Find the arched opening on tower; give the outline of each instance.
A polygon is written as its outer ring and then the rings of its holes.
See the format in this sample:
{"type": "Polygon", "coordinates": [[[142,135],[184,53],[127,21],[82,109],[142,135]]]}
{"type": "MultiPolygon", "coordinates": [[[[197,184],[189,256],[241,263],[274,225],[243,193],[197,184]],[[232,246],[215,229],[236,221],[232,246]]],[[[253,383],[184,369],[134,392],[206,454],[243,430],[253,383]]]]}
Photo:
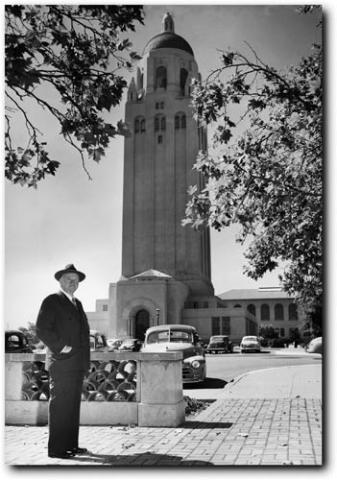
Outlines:
{"type": "Polygon", "coordinates": [[[141,309],[136,313],[135,318],[135,337],[143,341],[144,339],[146,330],[149,328],[150,324],[150,316],[148,311],[144,309],[141,309]]]}
{"type": "Polygon", "coordinates": [[[181,67],[180,74],[180,92],[183,97],[185,94],[185,88],[188,75],[188,71],[186,69],[182,68],[181,67]]]}
{"type": "Polygon", "coordinates": [[[155,88],[161,88],[166,89],[167,85],[167,71],[165,67],[163,66],[161,66],[156,69],[156,75],[155,88]]]}

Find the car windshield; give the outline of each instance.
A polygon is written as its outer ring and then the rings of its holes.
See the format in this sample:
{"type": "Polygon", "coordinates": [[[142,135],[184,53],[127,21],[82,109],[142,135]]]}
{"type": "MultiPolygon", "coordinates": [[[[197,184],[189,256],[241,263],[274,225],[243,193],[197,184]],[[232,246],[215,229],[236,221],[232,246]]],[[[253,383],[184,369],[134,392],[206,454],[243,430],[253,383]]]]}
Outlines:
{"type": "Polygon", "coordinates": [[[152,332],[148,335],[147,339],[147,343],[156,343],[177,342],[181,342],[192,343],[193,339],[191,331],[182,330],[176,329],[164,330],[160,330],[152,332]]]}
{"type": "Polygon", "coordinates": [[[253,336],[246,336],[248,337],[244,337],[243,340],[246,341],[257,341],[257,337],[253,336]]]}
{"type": "Polygon", "coordinates": [[[213,342],[224,342],[228,339],[226,337],[218,336],[213,336],[215,337],[211,337],[210,341],[213,342]]]}

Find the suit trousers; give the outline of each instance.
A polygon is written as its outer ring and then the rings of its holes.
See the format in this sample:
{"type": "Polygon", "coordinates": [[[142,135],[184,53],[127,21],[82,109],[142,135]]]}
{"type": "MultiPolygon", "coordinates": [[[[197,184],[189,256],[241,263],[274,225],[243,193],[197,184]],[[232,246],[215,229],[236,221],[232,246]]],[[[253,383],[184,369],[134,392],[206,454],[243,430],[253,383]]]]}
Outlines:
{"type": "Polygon", "coordinates": [[[56,368],[51,368],[49,372],[49,384],[50,388],[49,409],[48,413],[49,421],[49,431],[48,454],[61,454],[68,450],[78,447],[81,395],[84,375],[83,371],[61,372],[57,370],[57,365],[56,368]]]}

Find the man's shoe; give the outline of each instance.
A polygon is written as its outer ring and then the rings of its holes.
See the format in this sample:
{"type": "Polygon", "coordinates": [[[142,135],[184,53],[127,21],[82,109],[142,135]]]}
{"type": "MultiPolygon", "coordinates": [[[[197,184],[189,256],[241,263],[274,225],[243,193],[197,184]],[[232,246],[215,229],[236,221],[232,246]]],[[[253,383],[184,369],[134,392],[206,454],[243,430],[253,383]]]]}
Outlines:
{"type": "Polygon", "coordinates": [[[79,455],[84,454],[88,452],[88,449],[87,449],[83,447],[78,447],[74,448],[70,450],[73,455],[79,455]]]}
{"type": "Polygon", "coordinates": [[[74,457],[74,454],[70,451],[65,451],[67,452],[57,453],[48,453],[48,456],[52,458],[70,459],[74,457]]]}

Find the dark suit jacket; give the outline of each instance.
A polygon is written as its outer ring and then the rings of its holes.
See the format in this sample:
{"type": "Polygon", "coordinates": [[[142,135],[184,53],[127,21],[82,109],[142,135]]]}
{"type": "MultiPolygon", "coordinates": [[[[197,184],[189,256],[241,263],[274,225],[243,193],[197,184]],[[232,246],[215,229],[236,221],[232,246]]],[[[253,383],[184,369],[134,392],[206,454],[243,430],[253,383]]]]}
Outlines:
{"type": "Polygon", "coordinates": [[[55,372],[88,371],[90,362],[90,340],[89,327],[86,315],[83,309],[81,302],[77,300],[77,309],[72,303],[62,292],[50,295],[43,300],[38,316],[36,326],[37,335],[47,347],[46,362],[46,369],[54,370],[55,372]],[[65,345],[71,346],[72,350],[68,353],[60,353],[65,345]]]}

